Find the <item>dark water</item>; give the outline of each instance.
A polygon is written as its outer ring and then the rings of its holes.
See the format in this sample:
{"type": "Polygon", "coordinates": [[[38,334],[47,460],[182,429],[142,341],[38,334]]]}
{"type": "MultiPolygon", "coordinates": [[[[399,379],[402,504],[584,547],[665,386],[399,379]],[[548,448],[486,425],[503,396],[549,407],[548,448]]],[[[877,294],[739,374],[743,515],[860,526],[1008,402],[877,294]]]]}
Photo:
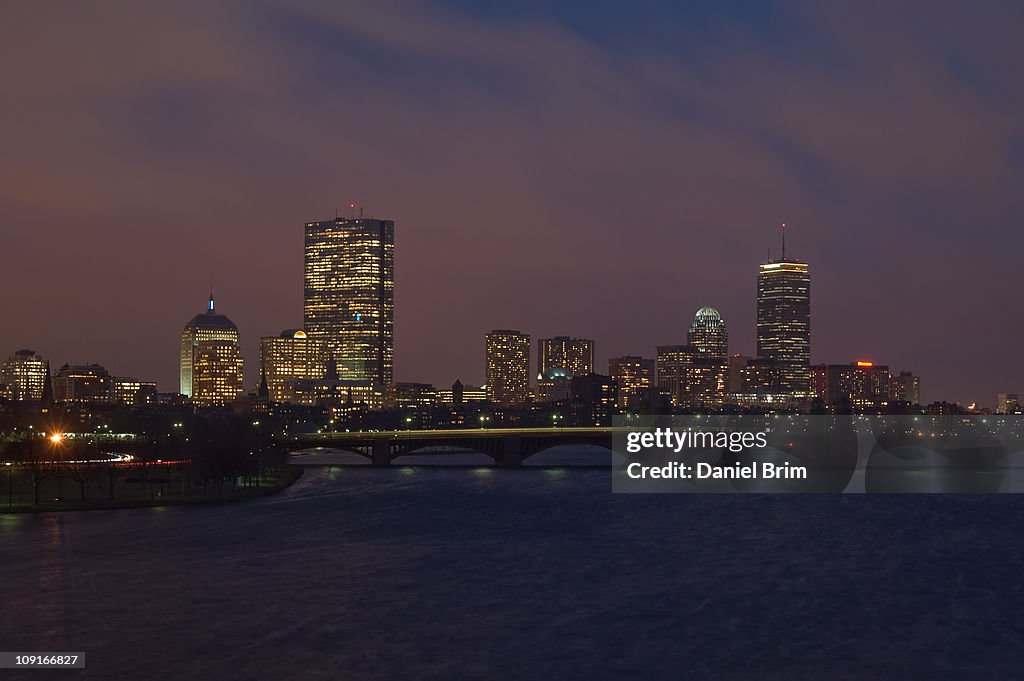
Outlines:
{"type": "Polygon", "coordinates": [[[276,497],[240,505],[3,517],[0,521],[0,650],[85,650],[88,670],[0,672],[0,678],[175,679],[880,679],[1020,678],[1024,672],[1024,595],[1021,587],[1024,496],[907,496],[612,495],[607,470],[416,469],[311,469],[293,488],[276,497]]]}

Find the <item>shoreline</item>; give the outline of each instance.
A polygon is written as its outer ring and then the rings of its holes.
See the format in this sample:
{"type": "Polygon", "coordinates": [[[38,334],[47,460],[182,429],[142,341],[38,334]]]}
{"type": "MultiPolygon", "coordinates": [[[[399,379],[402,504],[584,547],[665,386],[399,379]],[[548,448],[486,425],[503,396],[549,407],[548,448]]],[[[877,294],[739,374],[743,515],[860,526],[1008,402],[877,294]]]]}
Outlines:
{"type": "Polygon", "coordinates": [[[49,513],[98,511],[105,510],[121,510],[137,508],[150,508],[223,504],[244,502],[275,495],[287,489],[301,478],[304,473],[304,466],[289,463],[284,465],[278,478],[273,484],[263,487],[240,488],[233,496],[209,496],[167,497],[152,499],[133,499],[117,500],[101,499],[71,502],[43,503],[38,505],[26,504],[15,505],[13,509],[9,509],[5,504],[0,504],[0,516],[49,513]]]}

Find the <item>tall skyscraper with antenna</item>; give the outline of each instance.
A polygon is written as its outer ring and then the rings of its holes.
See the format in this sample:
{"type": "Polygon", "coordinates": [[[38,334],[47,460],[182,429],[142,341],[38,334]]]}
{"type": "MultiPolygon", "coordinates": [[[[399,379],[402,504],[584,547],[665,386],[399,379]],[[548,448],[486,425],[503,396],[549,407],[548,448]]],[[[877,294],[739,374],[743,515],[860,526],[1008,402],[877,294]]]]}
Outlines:
{"type": "Polygon", "coordinates": [[[243,360],[240,349],[238,329],[228,317],[216,312],[214,297],[211,291],[205,313],[196,315],[183,329],[180,348],[180,392],[187,396],[198,406],[210,406],[228,404],[243,394],[243,360]]]}
{"type": "Polygon", "coordinates": [[[369,381],[383,385],[390,385],[393,379],[394,315],[394,221],[358,217],[336,217],[330,220],[307,223],[305,227],[304,271],[304,328],[309,338],[323,343],[327,357],[335,362],[339,379],[369,381]]]}
{"type": "Polygon", "coordinates": [[[808,264],[787,256],[785,241],[786,224],[781,225],[782,242],[782,257],[760,265],[757,280],[757,357],[770,361],[774,378],[771,392],[794,397],[808,396],[810,389],[810,278],[808,264]]]}

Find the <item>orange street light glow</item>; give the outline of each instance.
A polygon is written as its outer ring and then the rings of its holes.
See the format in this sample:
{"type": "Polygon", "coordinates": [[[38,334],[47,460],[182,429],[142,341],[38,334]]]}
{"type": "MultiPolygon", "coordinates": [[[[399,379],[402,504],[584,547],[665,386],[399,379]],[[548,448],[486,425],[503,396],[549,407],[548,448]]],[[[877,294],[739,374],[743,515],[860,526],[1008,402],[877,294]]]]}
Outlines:
{"type": "Polygon", "coordinates": [[[63,436],[59,433],[55,433],[49,438],[53,444],[59,444],[63,441],[63,436]]]}

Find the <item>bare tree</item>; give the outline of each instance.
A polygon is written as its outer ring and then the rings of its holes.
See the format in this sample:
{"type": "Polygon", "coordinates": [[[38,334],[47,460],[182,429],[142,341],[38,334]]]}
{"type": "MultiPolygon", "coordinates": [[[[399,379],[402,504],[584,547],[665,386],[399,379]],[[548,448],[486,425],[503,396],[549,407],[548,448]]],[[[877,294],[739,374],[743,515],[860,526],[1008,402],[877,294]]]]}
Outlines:
{"type": "Polygon", "coordinates": [[[41,490],[44,482],[55,475],[59,471],[57,444],[50,441],[44,440],[32,433],[20,437],[9,445],[12,454],[17,466],[28,473],[31,485],[34,505],[39,505],[41,498],[41,490]]]}
{"type": "Polygon", "coordinates": [[[106,477],[108,493],[108,499],[112,502],[115,498],[115,489],[117,481],[122,475],[123,471],[123,464],[118,461],[108,461],[100,465],[106,477]]]}
{"type": "Polygon", "coordinates": [[[89,490],[94,481],[95,468],[93,464],[87,462],[89,451],[86,446],[77,443],[69,450],[65,469],[68,476],[78,484],[80,492],[80,500],[84,502],[88,500],[89,490]]]}

